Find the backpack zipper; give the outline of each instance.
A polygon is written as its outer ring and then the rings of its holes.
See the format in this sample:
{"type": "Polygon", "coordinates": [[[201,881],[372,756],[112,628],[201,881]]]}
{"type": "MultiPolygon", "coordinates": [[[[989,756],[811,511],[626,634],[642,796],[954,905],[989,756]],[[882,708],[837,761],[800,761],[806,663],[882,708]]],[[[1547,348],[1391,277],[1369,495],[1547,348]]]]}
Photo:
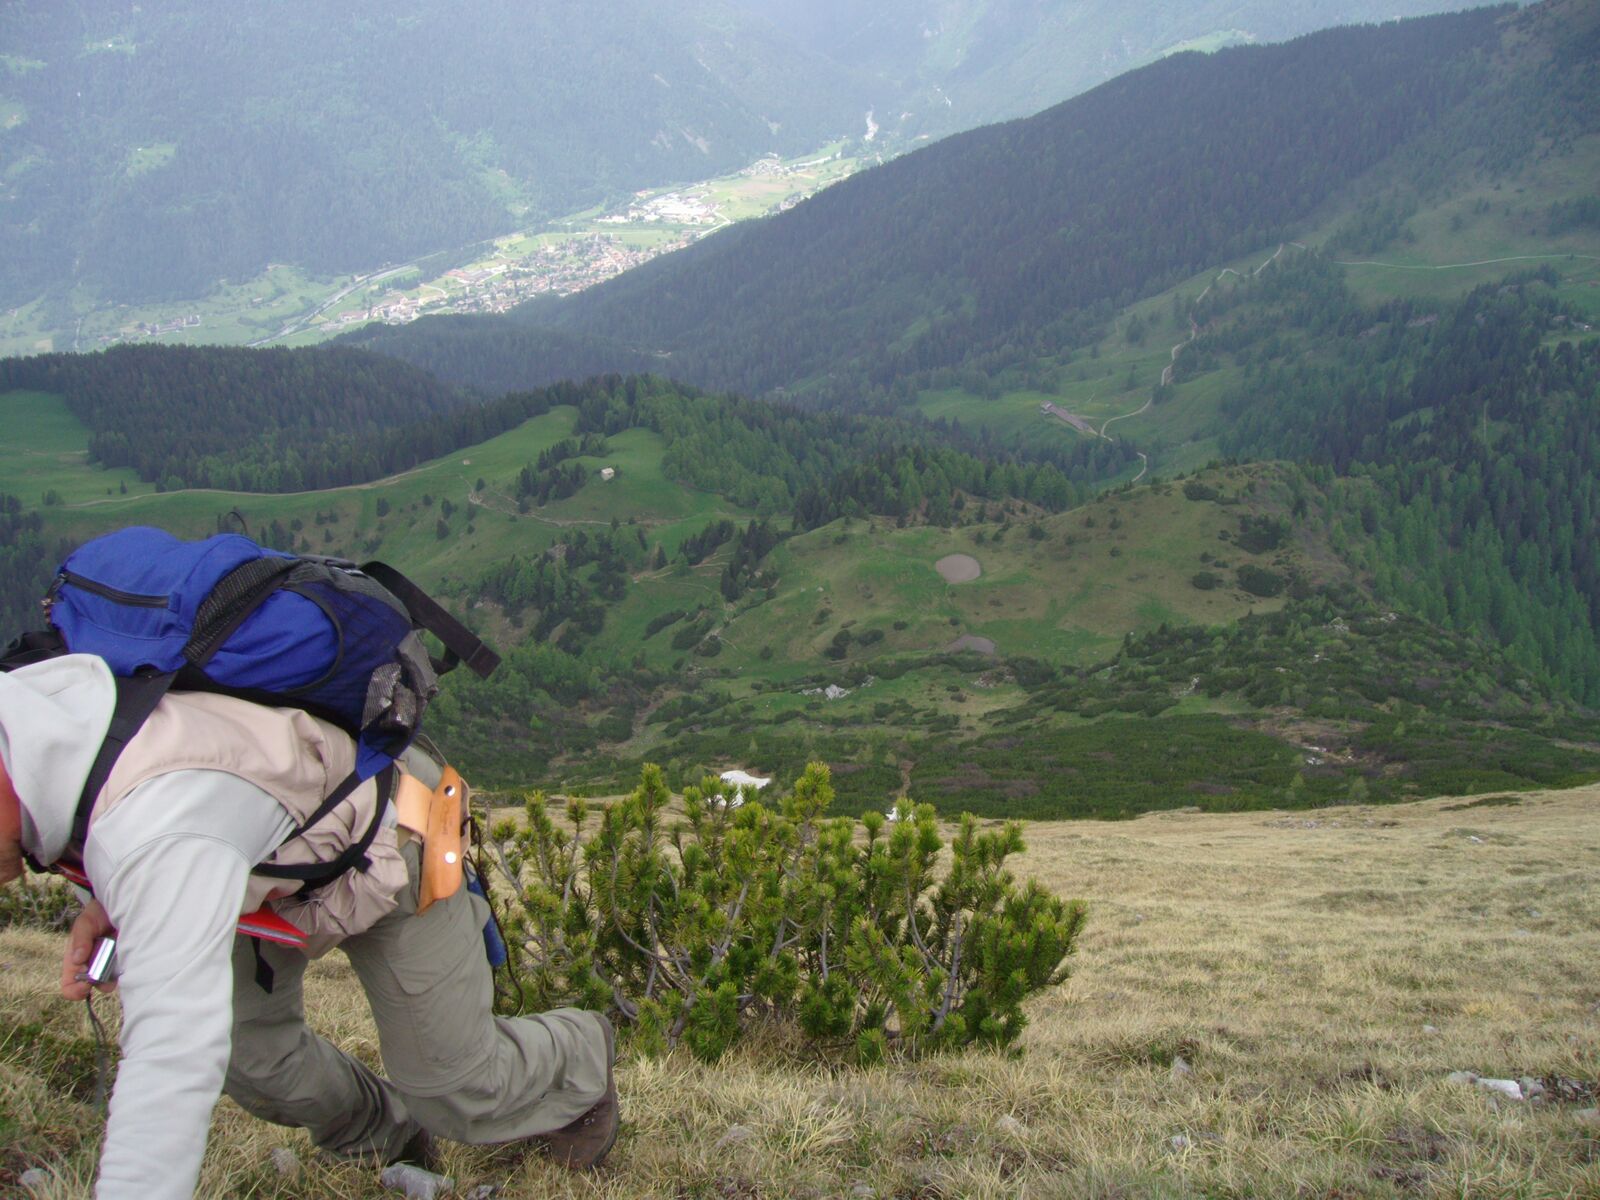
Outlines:
{"type": "Polygon", "coordinates": [[[56,588],[52,589],[52,594],[64,583],[124,606],[151,608],[167,608],[171,600],[168,596],[138,594],[121,590],[63,569],[58,575],[56,588]]]}

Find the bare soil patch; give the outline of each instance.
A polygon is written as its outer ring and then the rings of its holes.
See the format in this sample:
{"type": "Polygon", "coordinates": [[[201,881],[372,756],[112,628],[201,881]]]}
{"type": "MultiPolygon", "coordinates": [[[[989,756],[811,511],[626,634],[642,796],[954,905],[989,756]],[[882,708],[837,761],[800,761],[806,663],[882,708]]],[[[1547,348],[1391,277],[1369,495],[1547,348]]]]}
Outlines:
{"type": "Polygon", "coordinates": [[[982,572],[981,565],[977,559],[970,555],[962,553],[946,555],[935,563],[936,569],[946,582],[954,584],[973,581],[980,577],[982,572]]]}
{"type": "Polygon", "coordinates": [[[991,639],[975,635],[968,634],[955,639],[947,648],[947,652],[973,651],[988,656],[993,656],[996,652],[996,643],[991,639]]]}

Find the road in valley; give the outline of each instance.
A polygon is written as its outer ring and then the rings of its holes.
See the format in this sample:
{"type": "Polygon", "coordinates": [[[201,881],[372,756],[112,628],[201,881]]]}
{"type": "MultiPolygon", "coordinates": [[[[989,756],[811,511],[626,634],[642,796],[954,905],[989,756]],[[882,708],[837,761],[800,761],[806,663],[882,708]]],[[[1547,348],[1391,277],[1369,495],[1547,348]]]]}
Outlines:
{"type": "Polygon", "coordinates": [[[358,276],[348,285],[323,302],[308,314],[291,320],[275,333],[248,343],[251,348],[259,347],[303,331],[325,312],[362,287],[394,276],[415,267],[420,260],[415,260],[363,276],[358,276]]]}

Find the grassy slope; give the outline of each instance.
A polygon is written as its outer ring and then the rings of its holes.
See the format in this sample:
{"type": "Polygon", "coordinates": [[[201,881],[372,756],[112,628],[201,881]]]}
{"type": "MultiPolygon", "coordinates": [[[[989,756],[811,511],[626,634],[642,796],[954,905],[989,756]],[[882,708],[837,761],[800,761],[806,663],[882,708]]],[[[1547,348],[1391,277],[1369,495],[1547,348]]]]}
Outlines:
{"type": "MultiPolygon", "coordinates": [[[[503,1197],[635,1197],[874,1196],[1271,1197],[1516,1197],[1527,1200],[1600,1194],[1594,1126],[1580,1118],[1600,1074],[1600,1032],[1590,966],[1600,952],[1594,875],[1574,870],[1574,856],[1600,853],[1593,817],[1600,789],[1588,788],[1497,805],[1445,800],[1390,807],[1325,809],[1313,814],[1157,815],[1132,823],[1033,823],[1018,873],[1090,902],[1092,915],[1071,982],[1034,1000],[1020,1058],[977,1053],[871,1069],[817,1069],[771,1035],[708,1067],[679,1056],[644,1062],[623,1054],[623,1134],[604,1174],[576,1178],[530,1155],[446,1144],[444,1168],[462,1185],[501,1184],[503,1197]],[[1588,1098],[1528,1106],[1445,1080],[1458,1069],[1493,1077],[1566,1077],[1591,1090],[1588,1098]],[[1178,1056],[1194,1070],[1175,1077],[1178,1056]]],[[[34,1164],[60,1173],[43,1195],[55,1200],[87,1197],[100,1119],[87,1102],[92,1057],[81,1010],[56,998],[58,935],[0,931],[0,1145],[0,1190],[34,1164]]],[[[375,1170],[319,1160],[303,1135],[252,1120],[226,1100],[218,1109],[200,1194],[380,1200],[375,1170]],[[273,1146],[289,1146],[306,1166],[299,1179],[279,1179],[267,1159],[273,1146]]],[[[353,975],[339,954],[309,970],[306,1007],[321,1032],[371,1062],[376,1041],[353,975]]]]}
{"type": "Polygon", "coordinates": [[[132,496],[154,491],[152,485],[142,482],[131,469],[104,469],[88,465],[88,431],[57,397],[40,392],[0,392],[0,422],[8,432],[0,448],[0,489],[16,494],[26,506],[39,506],[45,493],[54,490],[64,504],[80,504],[116,494],[123,485],[132,496]]]}
{"type": "MultiPolygon", "coordinates": [[[[787,541],[768,560],[781,577],[775,598],[725,608],[715,588],[725,551],[690,572],[672,568],[629,592],[599,639],[601,647],[683,673],[687,694],[702,694],[709,674],[730,700],[695,723],[735,757],[752,734],[782,722],[785,737],[824,737],[841,728],[869,744],[861,758],[886,761],[901,738],[920,735],[932,717],[954,718],[954,729],[970,734],[986,728],[990,714],[1024,701],[1026,693],[1006,671],[927,660],[969,636],[992,640],[998,657],[1022,656],[1081,666],[1114,655],[1124,635],[1168,624],[1218,624],[1281,606],[1227,587],[1207,592],[1191,585],[1206,552],[1234,562],[1273,560],[1322,583],[1345,578],[1308,526],[1302,540],[1273,555],[1241,555],[1217,536],[1234,530],[1242,511],[1283,512],[1288,500],[1275,468],[1234,468],[1212,476],[1229,494],[1247,498],[1238,508],[1190,502],[1171,484],[1110,495],[1077,511],[1037,519],[1043,539],[1027,535],[1032,518],[1018,517],[997,543],[1001,509],[990,505],[994,522],[951,530],[923,527],[900,529],[885,521],[841,521],[787,541]],[[678,623],[640,641],[653,616],[707,603],[723,650],[708,662],[670,645],[678,623]],[[879,678],[839,699],[825,700],[804,691],[886,668],[878,664],[910,659],[919,665],[895,678],[879,678]],[[976,556],[984,573],[973,582],[949,584],[934,565],[952,552],[976,556]],[[839,632],[881,632],[882,640],[835,661],[824,654],[839,632]]],[[[625,757],[649,756],[663,741],[661,726],[647,723],[617,753],[625,757]]],[[[761,768],[758,752],[772,753],[769,737],[749,740],[752,767],[761,768]]],[[[1185,711],[1227,710],[1198,700],[1185,711]]]]}
{"type": "Polygon", "coordinates": [[[562,407],[492,440],[374,483],[307,493],[273,496],[200,490],[159,494],[128,471],[109,471],[87,464],[87,432],[55,397],[37,393],[0,394],[0,412],[19,435],[0,446],[0,477],[30,505],[47,489],[56,489],[64,503],[46,510],[53,531],[76,541],[125,524],[156,524],[191,537],[215,532],[217,517],[237,508],[252,530],[299,520],[315,551],[387,558],[430,587],[450,576],[470,575],[510,553],[537,554],[561,539],[565,530],[639,520],[669,551],[715,516],[745,516],[721,499],[674,484],[661,473],[662,439],[647,430],[631,430],[610,439],[610,453],[603,459],[579,459],[594,470],[612,465],[618,476],[608,483],[595,476],[577,495],[518,516],[514,499],[517,475],[539,452],[571,434],[577,410],[562,407]],[[449,538],[441,540],[435,533],[441,499],[456,505],[449,538]],[[376,515],[380,497],[393,507],[387,518],[376,515]],[[338,519],[320,523],[318,514],[338,519]]]}
{"type": "MultiPolygon", "coordinates": [[[[786,661],[811,670],[840,626],[886,631],[880,651],[934,652],[965,633],[993,639],[999,652],[1082,664],[1113,649],[1125,633],[1166,622],[1213,623],[1277,606],[1227,589],[1201,593],[1188,584],[1205,549],[1227,550],[1217,536],[1237,523],[1235,514],[1186,502],[1175,486],[1162,484],[1104,498],[1072,514],[1011,516],[990,504],[987,523],[951,530],[860,521],[836,523],[785,542],[770,561],[782,579],[775,600],[729,613],[721,624],[726,650],[717,667],[756,670],[763,646],[774,648],[777,675],[786,661]],[[973,554],[984,568],[972,583],[948,585],[935,570],[936,560],[951,553],[973,554]],[[1026,530],[1036,519],[1045,537],[1035,541],[1026,530]],[[1002,521],[1015,521],[997,541],[1002,521]]],[[[299,520],[308,539],[342,552],[358,552],[372,537],[382,537],[375,550],[430,583],[486,565],[509,553],[539,553],[571,528],[635,522],[671,555],[684,536],[716,518],[749,519],[734,504],[671,482],[661,473],[661,439],[647,430],[631,430],[609,439],[609,455],[579,460],[592,468],[615,467],[614,481],[593,480],[575,496],[518,517],[513,497],[517,473],[543,449],[571,433],[576,410],[560,408],[493,440],[375,483],[279,497],[193,489],[161,495],[126,471],[108,471],[87,464],[86,431],[56,398],[35,392],[0,395],[0,409],[18,435],[0,447],[0,476],[30,504],[53,488],[63,502],[46,510],[53,531],[77,540],[123,524],[154,523],[194,536],[213,531],[218,515],[237,508],[252,529],[299,520]],[[439,500],[457,505],[448,540],[436,537],[439,500]],[[393,508],[383,519],[375,511],[381,497],[393,508]]],[[[632,655],[650,618],[670,609],[712,602],[727,548],[696,568],[645,573],[610,619],[600,644],[632,655]]],[[[1285,499],[1270,468],[1233,468],[1213,480],[1235,495],[1260,489],[1242,511],[1281,511],[1285,499]]],[[[678,657],[660,634],[642,644],[648,660],[662,665],[678,657]]]]}
{"type": "Polygon", "coordinates": [[[1379,300],[1397,296],[1453,297],[1521,267],[1552,261],[1565,281],[1563,298],[1579,303],[1600,320],[1600,230],[1577,229],[1553,236],[1547,232],[1547,209],[1555,201],[1595,195],[1600,175],[1600,136],[1576,139],[1571,154],[1540,159],[1517,176],[1503,181],[1475,180],[1434,203],[1423,206],[1405,223],[1409,235],[1376,254],[1344,255],[1340,258],[1376,260],[1384,265],[1351,266],[1348,277],[1353,290],[1364,299],[1379,300]],[[1488,262],[1482,266],[1452,266],[1498,259],[1520,260],[1522,256],[1535,256],[1522,261],[1488,262]],[[1488,211],[1473,211],[1486,204],[1488,211]]]}
{"type": "MultiPolygon", "coordinates": [[[[969,634],[994,640],[998,654],[1038,656],[1054,662],[1087,663],[1114,651],[1125,633],[1166,622],[1211,624],[1234,620],[1252,607],[1277,607],[1230,590],[1199,592],[1190,583],[1203,548],[1225,549],[1216,536],[1234,523],[1213,506],[1188,503],[1168,484],[1102,499],[1080,510],[1040,520],[1045,537],[1035,541],[1020,523],[995,542],[996,524],[948,530],[934,528],[896,529],[885,523],[829,526],[785,544],[774,561],[785,582],[779,599],[733,621],[728,628],[743,655],[772,644],[780,657],[803,660],[818,657],[838,628],[851,621],[855,630],[883,629],[888,650],[928,650],[969,634]],[[970,583],[946,584],[933,564],[953,552],[977,557],[984,573],[970,583]],[[818,625],[814,616],[825,607],[833,614],[818,625]],[[893,630],[894,620],[908,620],[906,631],[893,630]]],[[[1254,470],[1239,469],[1217,476],[1237,489],[1258,476],[1254,470]]]]}
{"type": "MultiPolygon", "coordinates": [[[[718,588],[728,546],[694,568],[678,563],[638,573],[586,656],[593,665],[643,662],[670,682],[619,736],[612,721],[599,749],[573,750],[539,784],[606,788],[640,759],[687,771],[742,765],[758,773],[786,772],[817,756],[835,765],[842,809],[878,806],[903,789],[985,813],[1108,815],[1194,802],[1225,809],[1279,803],[1295,780],[1308,731],[1289,728],[1231,692],[1207,697],[1188,677],[1209,667],[1150,677],[1137,699],[1093,708],[1039,701],[1018,678],[1015,658],[1075,669],[1116,657],[1124,638],[1169,626],[1225,627],[1249,613],[1273,613],[1284,603],[1238,591],[1234,571],[1248,563],[1319,585],[1352,580],[1329,542],[1335,510],[1314,504],[1281,548],[1250,555],[1235,541],[1242,516],[1288,514],[1292,487],[1282,467],[1219,467],[1202,475],[1221,499],[1194,501],[1171,482],[1117,490],[1078,510],[1053,516],[972,505],[966,515],[982,523],[949,529],[844,520],[783,542],[763,567],[779,576],[770,600],[760,588],[727,605],[718,588]],[[952,552],[976,557],[983,573],[971,582],[947,584],[934,565],[952,552]],[[1159,694],[1178,698],[1157,726],[1131,717],[1159,694]],[[1021,736],[1034,750],[1021,760],[1005,747],[1021,736]],[[1211,570],[1221,586],[1201,591],[1191,580],[1211,570]],[[955,654],[979,641],[994,642],[994,654],[955,654]],[[832,700],[817,693],[831,684],[848,690],[832,700]]],[[[47,534],[77,541],[119,525],[147,522],[199,537],[236,509],[252,531],[288,526],[315,552],[383,558],[449,596],[508,554],[538,555],[579,529],[627,525],[669,554],[714,518],[749,519],[719,497],[686,489],[663,476],[661,438],[642,429],[612,436],[607,456],[584,460],[596,473],[575,496],[519,516],[513,498],[517,473],[543,449],[571,433],[576,412],[561,408],[495,439],[373,484],[282,497],[194,491],[161,494],[86,464],[83,431],[52,396],[0,398],[19,414],[30,444],[7,443],[0,466],[29,499],[54,488],[63,502],[46,508],[47,534]],[[436,531],[447,500],[454,508],[445,538],[436,531]],[[611,483],[597,478],[602,464],[619,472],[611,483]]],[[[1420,756],[1416,786],[1397,791],[1380,761],[1357,756],[1312,780],[1300,799],[1320,803],[1345,795],[1362,773],[1389,799],[1467,783],[1438,773],[1437,755],[1417,730],[1396,757],[1420,756]]],[[[1591,754],[1575,752],[1549,764],[1538,740],[1519,733],[1518,772],[1473,776],[1476,789],[1538,786],[1593,778],[1591,754]]],[[[491,604],[470,612],[494,643],[508,650],[521,635],[491,604]]],[[[573,715],[597,730],[611,711],[600,699],[573,715]]],[[[1476,770],[1502,750],[1484,743],[1470,752],[1476,770]]],[[[1268,651],[1270,663],[1297,663],[1288,645],[1268,651]]],[[[1429,736],[1469,736],[1454,725],[1429,736]]]]}

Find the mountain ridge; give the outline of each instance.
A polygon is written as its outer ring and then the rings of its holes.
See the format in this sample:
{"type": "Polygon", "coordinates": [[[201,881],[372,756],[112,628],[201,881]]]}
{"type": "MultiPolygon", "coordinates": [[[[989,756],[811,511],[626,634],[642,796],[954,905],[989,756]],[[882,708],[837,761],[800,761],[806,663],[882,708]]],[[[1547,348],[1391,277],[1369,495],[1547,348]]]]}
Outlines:
{"type": "MultiPolygon", "coordinates": [[[[672,373],[692,383],[757,392],[811,390],[843,400],[911,372],[949,365],[1003,347],[1077,342],[1119,307],[1215,261],[1289,236],[1353,178],[1372,169],[1490,85],[1489,59],[1513,14],[1502,8],[1310,35],[1283,46],[1234,48],[1209,56],[1183,54],[1138,70],[1035,117],[961,134],[858,175],[769,221],[733,228],[560,303],[527,306],[492,326],[500,337],[518,321],[670,358],[672,373]]],[[[405,355],[408,337],[427,340],[419,322],[415,333],[380,334],[389,352],[405,355]]],[[[475,326],[461,323],[450,338],[464,340],[475,326]]]]}

